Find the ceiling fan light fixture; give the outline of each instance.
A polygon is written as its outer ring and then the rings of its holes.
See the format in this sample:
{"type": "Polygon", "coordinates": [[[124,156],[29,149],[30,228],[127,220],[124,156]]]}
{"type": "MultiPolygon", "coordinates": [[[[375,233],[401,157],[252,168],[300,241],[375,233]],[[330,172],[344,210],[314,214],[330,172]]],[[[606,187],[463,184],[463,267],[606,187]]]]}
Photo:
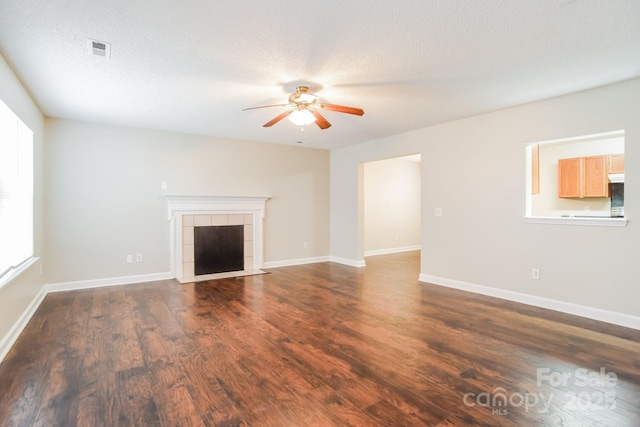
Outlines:
{"type": "Polygon", "coordinates": [[[307,106],[315,103],[317,99],[317,95],[308,92],[308,87],[304,86],[299,86],[296,88],[296,92],[289,97],[289,103],[293,105],[303,105],[307,106]]]}
{"type": "Polygon", "coordinates": [[[309,93],[302,92],[298,98],[297,101],[302,103],[309,104],[314,103],[317,98],[317,96],[313,94],[309,93]]]}
{"type": "Polygon", "coordinates": [[[312,113],[307,109],[297,109],[288,116],[290,121],[295,124],[299,126],[309,125],[309,124],[313,123],[316,119],[312,113]]]}

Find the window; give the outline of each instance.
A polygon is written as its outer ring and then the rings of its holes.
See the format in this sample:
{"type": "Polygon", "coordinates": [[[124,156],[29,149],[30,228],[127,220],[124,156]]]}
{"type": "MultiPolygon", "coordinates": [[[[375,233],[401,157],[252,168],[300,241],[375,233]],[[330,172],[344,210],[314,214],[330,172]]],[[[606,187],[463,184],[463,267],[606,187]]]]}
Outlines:
{"type": "Polygon", "coordinates": [[[0,101],[0,287],[14,277],[25,264],[33,258],[33,132],[10,110],[7,105],[0,101]]]}

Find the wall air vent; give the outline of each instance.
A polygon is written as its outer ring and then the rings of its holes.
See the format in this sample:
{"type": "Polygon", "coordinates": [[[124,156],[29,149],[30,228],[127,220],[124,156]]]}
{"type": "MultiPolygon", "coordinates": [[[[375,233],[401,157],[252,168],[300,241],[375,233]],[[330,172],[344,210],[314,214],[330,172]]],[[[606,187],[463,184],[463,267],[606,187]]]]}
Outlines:
{"type": "Polygon", "coordinates": [[[106,59],[108,60],[110,57],[111,46],[110,43],[89,39],[88,40],[88,52],[90,56],[106,59]]]}

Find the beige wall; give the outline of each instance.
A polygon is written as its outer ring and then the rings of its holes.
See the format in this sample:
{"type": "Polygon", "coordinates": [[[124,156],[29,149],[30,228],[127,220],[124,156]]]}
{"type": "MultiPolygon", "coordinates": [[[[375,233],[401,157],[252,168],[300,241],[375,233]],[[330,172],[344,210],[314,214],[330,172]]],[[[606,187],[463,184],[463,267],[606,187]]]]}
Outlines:
{"type": "Polygon", "coordinates": [[[365,253],[372,251],[382,251],[420,245],[420,162],[412,158],[402,157],[367,163],[364,164],[364,246],[365,253]]]}
{"type": "Polygon", "coordinates": [[[38,108],[4,59],[0,55],[0,97],[12,110],[34,133],[34,232],[34,252],[36,256],[41,257],[41,261],[33,265],[25,272],[0,290],[0,342],[15,323],[42,288],[43,278],[40,274],[40,263],[43,259],[43,166],[43,117],[38,108]]]}
{"type": "Polygon", "coordinates": [[[271,195],[266,207],[264,262],[291,260],[329,255],[329,153],[323,150],[96,124],[57,119],[46,119],[46,166],[47,260],[45,268],[47,282],[52,283],[169,272],[169,227],[166,201],[161,198],[161,181],[168,181],[167,193],[227,195],[271,195]],[[126,254],[143,253],[143,263],[126,264],[126,254]],[[305,241],[310,245],[306,250],[303,246],[305,241]]]}
{"type": "Polygon", "coordinates": [[[540,193],[531,196],[532,216],[552,216],[556,217],[564,215],[601,215],[606,216],[610,215],[610,198],[567,199],[558,197],[558,160],[560,159],[624,153],[624,137],[618,137],[558,144],[539,144],[540,186],[540,193]]]}
{"type": "Polygon", "coordinates": [[[640,230],[633,218],[640,208],[640,186],[633,184],[640,179],[636,175],[640,168],[640,79],[512,108],[365,143],[333,150],[331,156],[331,255],[356,262],[363,259],[362,234],[358,232],[362,214],[359,204],[358,172],[360,163],[420,152],[422,161],[422,214],[421,233],[422,251],[421,272],[427,275],[637,316],[639,315],[637,275],[633,269],[640,249],[640,230]],[[625,213],[630,223],[624,228],[534,224],[524,223],[526,166],[525,145],[532,142],[586,135],[622,129],[626,131],[625,162],[626,166],[625,213]],[[540,268],[541,277],[538,282],[531,279],[531,267],[540,268]],[[434,217],[434,208],[443,208],[443,217],[434,217]]]}

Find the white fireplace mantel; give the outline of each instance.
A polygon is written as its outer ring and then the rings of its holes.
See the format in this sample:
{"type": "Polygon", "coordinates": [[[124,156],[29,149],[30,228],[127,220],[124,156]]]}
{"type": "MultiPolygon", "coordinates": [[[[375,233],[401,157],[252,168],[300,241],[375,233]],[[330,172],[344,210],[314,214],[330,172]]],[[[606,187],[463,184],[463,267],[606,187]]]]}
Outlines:
{"type": "Polygon", "coordinates": [[[205,211],[213,210],[222,212],[257,211],[261,213],[264,219],[265,202],[272,196],[251,196],[229,195],[208,195],[186,194],[164,194],[163,196],[168,202],[168,207],[169,219],[172,219],[177,211],[189,211],[196,214],[205,211]]]}
{"type": "Polygon", "coordinates": [[[188,215],[252,215],[253,228],[253,267],[248,270],[259,271],[263,265],[263,221],[265,214],[265,205],[270,196],[209,195],[187,194],[165,194],[161,196],[167,200],[168,208],[168,219],[170,223],[171,271],[173,277],[182,282],[189,281],[194,278],[184,276],[183,267],[183,216],[188,215]]]}

